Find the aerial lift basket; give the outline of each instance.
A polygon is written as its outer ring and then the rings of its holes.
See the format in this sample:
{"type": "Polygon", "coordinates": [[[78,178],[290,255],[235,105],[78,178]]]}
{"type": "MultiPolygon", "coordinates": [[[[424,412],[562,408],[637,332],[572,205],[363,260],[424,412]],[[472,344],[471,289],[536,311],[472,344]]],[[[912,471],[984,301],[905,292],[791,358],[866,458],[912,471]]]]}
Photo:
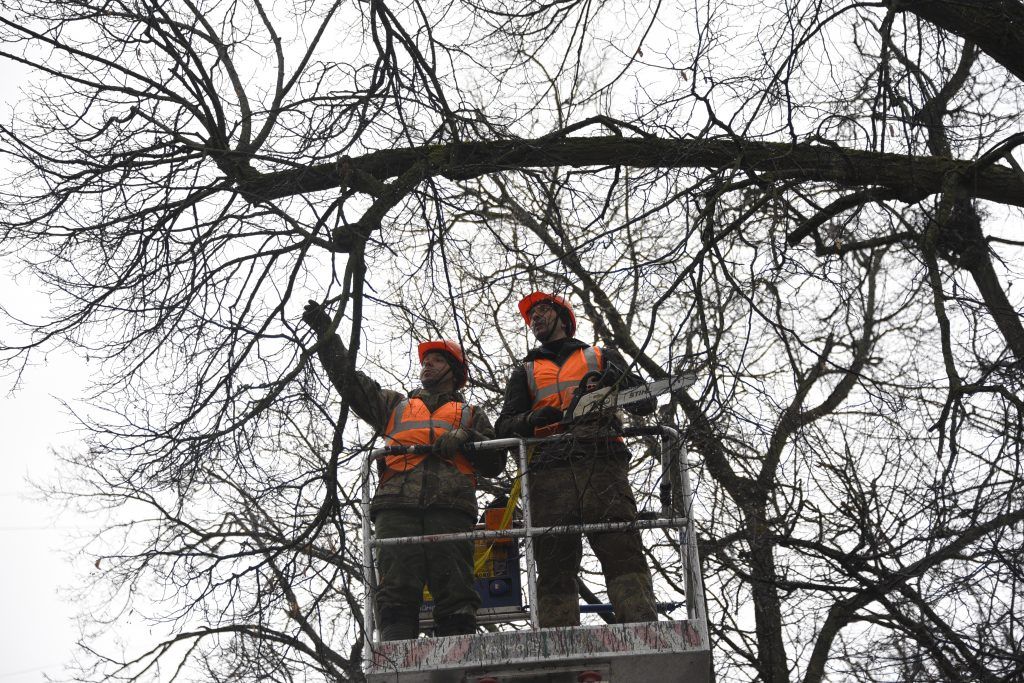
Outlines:
{"type": "MultiPolygon", "coordinates": [[[[369,517],[371,463],[392,450],[375,449],[362,465],[362,497],[365,595],[364,622],[365,635],[364,668],[368,683],[633,683],[706,683],[710,678],[710,653],[702,579],[692,516],[693,498],[686,455],[677,431],[666,427],[624,429],[624,436],[658,436],[662,443],[661,511],[652,518],[643,517],[635,522],[533,527],[529,512],[528,448],[541,439],[503,439],[474,443],[476,449],[517,449],[521,476],[522,521],[503,529],[492,523],[473,531],[442,536],[374,539],[369,517]],[[686,619],[641,623],[539,628],[537,612],[529,607],[536,604],[536,578],[532,538],[547,533],[585,533],[625,528],[676,530],[679,556],[686,583],[686,619]],[[382,642],[377,639],[373,588],[376,584],[374,551],[384,545],[448,541],[471,540],[477,542],[477,557],[491,546],[490,565],[478,563],[477,588],[484,602],[478,616],[479,623],[522,623],[518,629],[474,634],[382,642]],[[527,604],[523,604],[520,572],[523,564],[527,604]]],[[[424,612],[421,627],[430,628],[429,612],[424,612]]]]}

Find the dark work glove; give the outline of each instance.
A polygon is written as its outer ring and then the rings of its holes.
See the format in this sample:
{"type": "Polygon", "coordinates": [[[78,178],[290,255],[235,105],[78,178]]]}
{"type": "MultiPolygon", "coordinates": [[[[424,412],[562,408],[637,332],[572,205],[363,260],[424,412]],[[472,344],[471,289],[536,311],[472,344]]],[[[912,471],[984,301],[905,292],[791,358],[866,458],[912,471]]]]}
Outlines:
{"type": "Polygon", "coordinates": [[[310,299],[303,309],[302,320],[319,336],[324,335],[330,327],[332,320],[319,303],[310,299]]]}
{"type": "Polygon", "coordinates": [[[527,420],[531,427],[536,428],[547,426],[560,421],[563,417],[563,411],[557,407],[551,406],[545,406],[529,413],[527,420]]]}
{"type": "MultiPolygon", "coordinates": [[[[617,386],[627,375],[624,369],[617,364],[609,361],[599,383],[601,387],[617,386]]],[[[617,387],[621,389],[626,387],[617,387]]]]}
{"type": "Polygon", "coordinates": [[[470,441],[471,435],[469,431],[461,428],[442,433],[432,444],[432,453],[439,456],[444,459],[449,460],[453,459],[458,452],[463,449],[466,443],[470,441]]]}

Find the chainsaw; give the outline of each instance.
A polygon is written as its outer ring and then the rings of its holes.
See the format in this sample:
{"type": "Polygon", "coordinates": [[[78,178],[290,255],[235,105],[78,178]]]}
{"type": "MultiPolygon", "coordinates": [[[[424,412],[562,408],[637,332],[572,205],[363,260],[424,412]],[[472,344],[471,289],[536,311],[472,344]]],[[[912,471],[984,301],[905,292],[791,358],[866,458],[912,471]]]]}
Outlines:
{"type": "Polygon", "coordinates": [[[572,401],[566,410],[562,422],[565,424],[604,412],[626,406],[651,400],[665,393],[685,390],[696,382],[696,375],[692,373],[684,373],[665,379],[658,380],[645,384],[619,390],[612,386],[600,386],[606,375],[598,372],[590,372],[582,378],[574,393],[572,401]]]}

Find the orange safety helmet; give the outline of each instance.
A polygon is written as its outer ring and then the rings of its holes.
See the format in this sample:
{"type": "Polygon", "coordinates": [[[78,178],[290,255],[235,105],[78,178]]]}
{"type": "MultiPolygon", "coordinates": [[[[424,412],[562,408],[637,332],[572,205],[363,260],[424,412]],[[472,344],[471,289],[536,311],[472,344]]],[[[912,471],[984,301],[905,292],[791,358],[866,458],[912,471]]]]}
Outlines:
{"type": "Polygon", "coordinates": [[[460,388],[465,385],[468,377],[468,367],[462,347],[458,342],[452,340],[444,339],[421,342],[418,346],[418,355],[421,365],[426,354],[430,352],[437,352],[451,357],[457,367],[453,367],[455,379],[454,384],[456,389],[460,388]]]}
{"type": "Polygon", "coordinates": [[[557,295],[538,291],[532,293],[521,299],[518,305],[519,310],[523,318],[528,326],[530,323],[530,310],[536,305],[543,302],[548,302],[564,310],[567,314],[567,326],[566,333],[568,337],[574,336],[577,324],[575,314],[572,307],[566,299],[557,295]]]}

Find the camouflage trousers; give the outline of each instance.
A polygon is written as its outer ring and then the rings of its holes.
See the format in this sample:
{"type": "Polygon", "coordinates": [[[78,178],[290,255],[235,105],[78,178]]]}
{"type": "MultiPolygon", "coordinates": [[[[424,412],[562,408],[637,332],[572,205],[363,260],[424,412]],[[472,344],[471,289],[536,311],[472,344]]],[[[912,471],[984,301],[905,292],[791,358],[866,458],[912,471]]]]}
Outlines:
{"type": "MultiPolygon", "coordinates": [[[[433,617],[438,622],[454,619],[473,623],[481,599],[474,588],[473,561],[473,543],[469,541],[457,542],[415,544],[381,547],[378,552],[379,581],[377,599],[383,627],[392,622],[411,623],[411,619],[417,619],[422,602],[424,585],[428,586],[434,601],[433,617]]],[[[378,539],[472,531],[475,519],[466,513],[448,509],[387,509],[378,511],[373,520],[378,539]]]]}
{"type": "MultiPolygon", "coordinates": [[[[531,521],[536,526],[552,526],[569,524],[635,521],[637,512],[636,503],[629,486],[626,463],[604,458],[597,458],[557,467],[547,468],[530,475],[531,521]]],[[[588,541],[601,565],[606,581],[607,592],[618,623],[657,621],[657,615],[650,571],[643,553],[640,533],[635,531],[586,534],[588,541]]],[[[582,560],[582,537],[574,534],[553,534],[535,538],[539,621],[541,627],[567,626],[580,624],[577,578],[582,560]]]]}

